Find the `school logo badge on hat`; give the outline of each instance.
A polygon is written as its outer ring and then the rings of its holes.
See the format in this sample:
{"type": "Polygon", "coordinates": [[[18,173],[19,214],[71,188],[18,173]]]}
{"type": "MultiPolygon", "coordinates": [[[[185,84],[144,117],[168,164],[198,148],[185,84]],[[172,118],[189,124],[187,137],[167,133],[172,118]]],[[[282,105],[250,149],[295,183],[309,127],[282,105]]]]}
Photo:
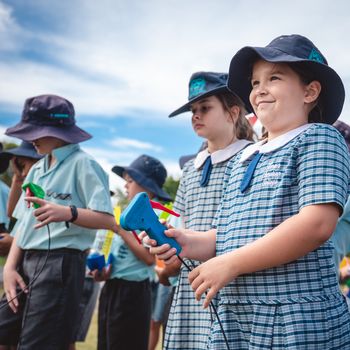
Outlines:
{"type": "Polygon", "coordinates": [[[214,95],[226,91],[228,91],[227,86],[227,79],[228,75],[226,73],[204,72],[195,72],[191,77],[189,83],[189,90],[188,101],[187,103],[170,114],[169,117],[172,117],[185,112],[190,111],[191,104],[197,101],[206,97],[214,95]]]}
{"type": "Polygon", "coordinates": [[[323,107],[322,115],[325,122],[332,125],[337,119],[341,113],[343,107],[345,96],[345,91],[344,86],[340,77],[328,64],[327,60],[312,42],[304,36],[294,34],[292,35],[283,35],[278,37],[273,40],[265,47],[255,47],[247,46],[238,51],[232,59],[230,65],[228,81],[228,88],[242,99],[248,109],[252,112],[254,112],[249,100],[249,95],[252,89],[250,80],[252,65],[256,60],[261,59],[273,63],[288,63],[292,64],[298,62],[306,66],[309,71],[315,75],[313,79],[319,81],[322,87],[319,98],[323,107]]]}

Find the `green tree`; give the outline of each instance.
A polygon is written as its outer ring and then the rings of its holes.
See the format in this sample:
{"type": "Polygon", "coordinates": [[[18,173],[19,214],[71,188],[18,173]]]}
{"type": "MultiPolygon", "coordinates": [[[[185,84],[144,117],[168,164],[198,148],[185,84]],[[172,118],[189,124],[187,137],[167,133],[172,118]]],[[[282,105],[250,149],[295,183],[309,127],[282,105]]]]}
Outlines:
{"type": "Polygon", "coordinates": [[[179,180],[174,179],[172,176],[168,176],[163,187],[163,188],[172,198],[174,202],[176,194],[179,184],[179,180]]]}

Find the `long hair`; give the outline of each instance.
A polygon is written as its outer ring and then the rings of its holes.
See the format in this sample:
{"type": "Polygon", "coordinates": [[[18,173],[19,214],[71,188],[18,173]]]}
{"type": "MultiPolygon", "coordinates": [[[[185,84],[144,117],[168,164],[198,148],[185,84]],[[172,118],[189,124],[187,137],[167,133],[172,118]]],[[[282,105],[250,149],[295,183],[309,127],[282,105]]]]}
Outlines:
{"type": "Polygon", "coordinates": [[[231,108],[234,106],[238,106],[240,110],[239,115],[237,119],[234,124],[236,138],[239,139],[253,140],[254,132],[249,122],[246,117],[247,112],[241,99],[238,96],[228,91],[216,95],[222,104],[224,110],[228,112],[231,116],[233,121],[233,117],[231,113],[231,108]]]}

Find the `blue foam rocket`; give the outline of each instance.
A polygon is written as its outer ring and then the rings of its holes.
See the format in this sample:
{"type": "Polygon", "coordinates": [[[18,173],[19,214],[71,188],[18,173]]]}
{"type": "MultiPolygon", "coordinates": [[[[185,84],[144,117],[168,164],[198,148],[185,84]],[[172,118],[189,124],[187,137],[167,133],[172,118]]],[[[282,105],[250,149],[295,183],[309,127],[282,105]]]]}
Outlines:
{"type": "Polygon", "coordinates": [[[135,196],[121,215],[120,220],[120,224],[122,228],[128,231],[136,230],[145,231],[151,239],[156,240],[158,245],[168,244],[177,250],[177,255],[179,255],[181,251],[181,247],[174,238],[168,237],[164,234],[166,227],[158,221],[160,220],[152,208],[160,209],[178,217],[180,215],[156,202],[151,201],[145,192],[140,192],[135,196]]]}

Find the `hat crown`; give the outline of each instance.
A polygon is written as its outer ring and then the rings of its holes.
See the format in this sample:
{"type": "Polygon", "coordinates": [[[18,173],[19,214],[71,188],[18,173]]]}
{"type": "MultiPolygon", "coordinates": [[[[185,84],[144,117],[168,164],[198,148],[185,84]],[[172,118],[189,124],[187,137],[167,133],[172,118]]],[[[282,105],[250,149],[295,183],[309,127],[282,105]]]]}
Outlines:
{"type": "Polygon", "coordinates": [[[328,63],[326,59],[312,42],[312,41],[305,37],[297,34],[293,34],[291,35],[283,35],[276,38],[270,42],[267,46],[271,48],[276,49],[296,58],[301,59],[309,60],[328,65],[328,63]]]}
{"type": "Polygon", "coordinates": [[[74,117],[75,113],[73,104],[69,101],[59,96],[55,95],[41,95],[29,98],[25,101],[24,108],[22,114],[22,121],[27,123],[39,125],[52,126],[70,126],[75,125],[75,119],[74,117]]]}
{"type": "Polygon", "coordinates": [[[142,155],[139,157],[130,164],[130,168],[136,169],[139,172],[145,177],[152,180],[160,187],[164,185],[167,175],[167,171],[163,165],[160,161],[150,156],[146,155],[142,155]]]}
{"type": "Polygon", "coordinates": [[[224,73],[208,72],[195,72],[191,77],[189,83],[189,91],[188,100],[193,99],[210,91],[216,89],[226,86],[227,82],[228,74],[224,73]]]}

